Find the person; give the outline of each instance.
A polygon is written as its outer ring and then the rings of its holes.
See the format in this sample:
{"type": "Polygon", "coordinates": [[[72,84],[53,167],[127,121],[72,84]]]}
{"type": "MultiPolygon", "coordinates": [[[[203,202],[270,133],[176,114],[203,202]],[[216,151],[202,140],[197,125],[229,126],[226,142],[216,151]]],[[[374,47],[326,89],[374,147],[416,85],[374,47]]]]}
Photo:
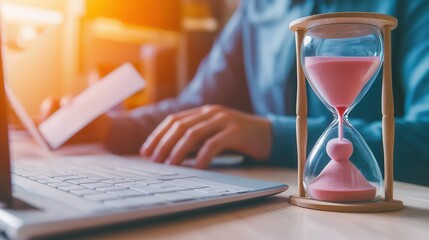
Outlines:
{"type": "MultiPolygon", "coordinates": [[[[95,124],[103,132],[109,135],[106,145],[114,153],[142,153],[157,162],[179,165],[189,153],[196,152],[197,168],[207,168],[213,156],[225,150],[237,151],[256,161],[287,167],[297,167],[295,126],[296,68],[294,35],[288,28],[290,22],[298,18],[319,13],[353,11],[375,12],[395,16],[400,24],[392,33],[392,45],[393,53],[392,64],[395,107],[395,138],[394,167],[395,179],[429,186],[429,134],[429,41],[429,29],[425,26],[429,19],[429,2],[423,0],[359,1],[332,0],[328,1],[306,0],[243,0],[214,44],[210,52],[201,64],[193,80],[177,98],[165,100],[153,105],[145,106],[124,114],[110,114],[95,124]]],[[[362,101],[351,113],[351,121],[369,145],[379,163],[383,167],[381,123],[381,73],[362,101]]],[[[323,105],[312,90],[308,89],[308,150],[312,147],[332,119],[332,115],[323,105]]]]}

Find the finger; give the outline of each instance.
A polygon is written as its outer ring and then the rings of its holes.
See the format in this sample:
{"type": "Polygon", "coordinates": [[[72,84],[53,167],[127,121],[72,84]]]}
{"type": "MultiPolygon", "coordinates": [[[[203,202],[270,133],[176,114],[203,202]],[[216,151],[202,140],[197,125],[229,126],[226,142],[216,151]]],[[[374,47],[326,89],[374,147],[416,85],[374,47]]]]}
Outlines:
{"type": "Polygon", "coordinates": [[[196,163],[194,167],[200,169],[204,169],[208,168],[209,165],[214,157],[230,146],[234,136],[233,135],[234,131],[231,130],[231,128],[227,128],[206,141],[205,143],[198,153],[196,160],[196,163]]]}
{"type": "Polygon", "coordinates": [[[153,154],[153,152],[161,139],[176,121],[191,114],[196,111],[195,109],[191,109],[186,111],[167,116],[152,132],[147,138],[140,150],[140,154],[143,155],[149,156],[153,154]]]}
{"type": "Polygon", "coordinates": [[[191,127],[197,124],[205,121],[211,117],[211,114],[206,114],[201,112],[197,112],[199,113],[192,114],[175,122],[172,126],[167,132],[161,139],[155,149],[152,158],[153,161],[158,162],[164,162],[169,155],[171,151],[179,140],[180,140],[191,127]]]}
{"type": "Polygon", "coordinates": [[[174,165],[180,165],[189,153],[196,149],[200,145],[202,145],[207,138],[214,135],[222,130],[225,126],[227,120],[226,115],[222,114],[217,114],[216,116],[207,120],[208,121],[201,122],[196,125],[188,130],[184,136],[180,139],[174,147],[168,159],[169,164],[174,165]]]}
{"type": "Polygon", "coordinates": [[[65,107],[71,104],[73,100],[74,96],[70,94],[68,95],[63,96],[60,100],[60,107],[65,107]]]}
{"type": "Polygon", "coordinates": [[[39,119],[38,117],[39,123],[40,123],[47,119],[47,118],[60,108],[59,100],[57,98],[53,97],[46,97],[42,102],[40,106],[39,113],[39,119]]]}
{"type": "Polygon", "coordinates": [[[207,105],[205,106],[191,109],[178,113],[168,116],[150,135],[142,146],[140,150],[140,154],[148,156],[152,155],[156,147],[159,143],[163,136],[174,123],[176,121],[188,116],[197,113],[195,112],[200,112],[212,115],[224,109],[220,106],[214,105],[207,105]]]}

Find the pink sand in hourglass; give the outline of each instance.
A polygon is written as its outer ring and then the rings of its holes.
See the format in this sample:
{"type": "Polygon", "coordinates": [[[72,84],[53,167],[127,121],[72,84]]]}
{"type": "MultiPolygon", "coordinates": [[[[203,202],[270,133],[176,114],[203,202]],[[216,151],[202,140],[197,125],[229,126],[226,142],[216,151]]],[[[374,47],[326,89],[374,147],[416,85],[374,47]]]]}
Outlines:
{"type": "Polygon", "coordinates": [[[332,160],[328,163],[319,175],[308,187],[308,193],[312,198],[325,201],[338,202],[350,202],[369,201],[375,198],[376,194],[376,188],[370,184],[358,169],[353,164],[349,159],[353,151],[353,146],[351,142],[345,138],[343,139],[336,138],[330,140],[327,145],[326,150],[332,160]]]}
{"type": "Polygon", "coordinates": [[[342,138],[342,116],[346,110],[354,101],[365,85],[371,78],[377,69],[380,63],[379,57],[306,57],[305,63],[310,82],[317,91],[329,104],[335,108],[340,116],[339,133],[339,138],[328,141],[327,150],[328,154],[332,159],[319,175],[308,187],[309,194],[313,198],[326,201],[339,202],[368,201],[374,199],[376,192],[376,188],[369,183],[358,169],[350,162],[349,158],[352,153],[353,145],[347,140],[342,138]]]}
{"type": "Polygon", "coordinates": [[[309,76],[309,80],[323,98],[333,107],[347,107],[351,105],[366,84],[371,78],[377,69],[380,63],[380,57],[322,57],[305,57],[305,65],[309,76]]]}

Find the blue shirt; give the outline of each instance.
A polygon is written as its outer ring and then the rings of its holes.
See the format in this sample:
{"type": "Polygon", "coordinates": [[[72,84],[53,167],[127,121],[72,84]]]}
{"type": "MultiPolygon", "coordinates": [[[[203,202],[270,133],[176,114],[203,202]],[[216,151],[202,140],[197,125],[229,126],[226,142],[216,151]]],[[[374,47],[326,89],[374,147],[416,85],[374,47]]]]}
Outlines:
{"type": "MultiPolygon", "coordinates": [[[[137,109],[126,116],[112,116],[112,135],[109,145],[112,150],[118,152],[137,151],[151,130],[168,114],[204,104],[218,104],[269,118],[273,128],[273,142],[270,160],[272,164],[295,167],[297,163],[295,127],[296,69],[294,34],[289,30],[289,23],[298,18],[319,13],[351,11],[375,12],[395,16],[400,24],[392,33],[392,68],[395,105],[395,142],[394,169],[395,179],[422,184],[429,185],[429,27],[429,1],[409,0],[374,1],[370,0],[351,1],[337,0],[315,1],[283,0],[244,0],[223,30],[210,52],[200,66],[192,82],[176,99],[168,99],[157,104],[137,109]]],[[[351,122],[364,138],[372,150],[381,167],[383,167],[381,124],[381,72],[374,84],[364,98],[352,111],[350,115],[351,122]]],[[[321,102],[310,88],[308,88],[308,150],[310,150],[321,134],[332,120],[332,115],[321,102]]]]}

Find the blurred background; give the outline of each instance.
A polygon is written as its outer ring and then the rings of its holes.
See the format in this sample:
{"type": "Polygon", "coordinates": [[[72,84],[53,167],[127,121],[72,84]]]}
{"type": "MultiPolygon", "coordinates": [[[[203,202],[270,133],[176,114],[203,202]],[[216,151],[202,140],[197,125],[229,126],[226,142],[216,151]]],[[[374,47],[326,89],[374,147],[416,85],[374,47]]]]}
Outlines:
{"type": "Polygon", "coordinates": [[[1,0],[1,25],[7,81],[31,116],[37,114],[41,101],[48,96],[61,96],[67,94],[77,94],[89,85],[125,62],[131,62],[147,81],[147,87],[124,103],[124,108],[131,109],[137,106],[156,102],[165,98],[176,96],[192,78],[200,62],[210,49],[215,38],[238,4],[239,0],[1,0]]]}

